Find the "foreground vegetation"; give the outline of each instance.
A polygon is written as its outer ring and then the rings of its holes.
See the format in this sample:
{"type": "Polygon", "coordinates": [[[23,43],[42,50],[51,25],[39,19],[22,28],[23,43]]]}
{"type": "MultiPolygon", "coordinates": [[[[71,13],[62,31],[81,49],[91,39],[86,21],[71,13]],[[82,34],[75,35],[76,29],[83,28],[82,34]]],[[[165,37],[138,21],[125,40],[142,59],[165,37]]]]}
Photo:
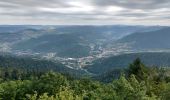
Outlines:
{"type": "Polygon", "coordinates": [[[9,68],[1,68],[0,73],[1,80],[0,81],[0,99],[3,100],[168,100],[170,97],[170,84],[169,69],[167,68],[146,67],[143,63],[141,63],[140,59],[136,59],[133,63],[129,65],[128,69],[123,71],[118,79],[113,79],[113,81],[108,83],[104,83],[88,78],[75,79],[68,75],[65,75],[58,73],[50,71],[45,73],[30,71],[22,71],[21,69],[9,68]]]}

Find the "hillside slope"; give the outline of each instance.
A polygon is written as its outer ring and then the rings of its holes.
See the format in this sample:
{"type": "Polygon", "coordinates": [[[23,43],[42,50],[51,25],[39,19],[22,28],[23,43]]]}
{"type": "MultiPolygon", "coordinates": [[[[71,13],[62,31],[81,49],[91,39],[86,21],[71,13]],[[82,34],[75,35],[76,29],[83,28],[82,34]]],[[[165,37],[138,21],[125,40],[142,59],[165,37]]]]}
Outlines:
{"type": "Polygon", "coordinates": [[[146,65],[153,66],[170,66],[170,53],[134,53],[130,54],[126,54],[115,56],[111,56],[113,57],[99,59],[92,62],[94,64],[90,65],[89,65],[83,68],[87,69],[87,70],[92,73],[99,74],[103,73],[115,68],[121,68],[121,67],[123,68],[127,66],[134,60],[137,58],[140,58],[146,65]]]}
{"type": "Polygon", "coordinates": [[[52,71],[50,70],[57,72],[64,73],[68,74],[68,73],[72,75],[83,75],[84,71],[80,70],[76,70],[69,68],[65,66],[59,62],[55,62],[46,60],[40,59],[34,57],[22,56],[23,57],[19,56],[15,56],[8,54],[1,54],[0,57],[0,68],[17,68],[25,70],[33,70],[38,73],[39,72],[43,72],[52,71]]]}
{"type": "Polygon", "coordinates": [[[168,27],[169,28],[164,28],[156,31],[144,32],[138,33],[134,33],[124,37],[124,38],[121,39],[116,42],[120,43],[129,43],[132,48],[135,49],[144,49],[142,50],[149,49],[170,49],[170,38],[169,40],[170,34],[170,28],[168,27]]]}

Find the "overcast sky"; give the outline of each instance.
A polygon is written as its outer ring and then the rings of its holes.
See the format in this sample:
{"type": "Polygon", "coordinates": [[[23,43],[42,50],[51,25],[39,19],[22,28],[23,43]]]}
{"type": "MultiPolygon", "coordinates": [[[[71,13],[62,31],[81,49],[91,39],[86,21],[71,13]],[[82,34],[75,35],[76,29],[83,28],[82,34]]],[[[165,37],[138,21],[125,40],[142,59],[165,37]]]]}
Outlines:
{"type": "Polygon", "coordinates": [[[117,24],[146,25],[170,25],[170,0],[0,0],[0,24],[58,24],[56,25],[63,24],[69,25],[72,24],[79,24],[83,25],[86,24],[91,25],[95,24],[99,25],[106,24],[117,24]]]}

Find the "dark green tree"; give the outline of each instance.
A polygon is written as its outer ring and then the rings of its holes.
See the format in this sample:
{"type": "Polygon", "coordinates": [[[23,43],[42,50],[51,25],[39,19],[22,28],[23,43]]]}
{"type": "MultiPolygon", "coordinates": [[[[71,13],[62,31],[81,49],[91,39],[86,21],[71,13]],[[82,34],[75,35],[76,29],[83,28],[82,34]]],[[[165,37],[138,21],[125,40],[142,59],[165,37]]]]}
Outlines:
{"type": "Polygon", "coordinates": [[[128,76],[131,76],[132,74],[135,75],[138,80],[145,80],[146,79],[148,74],[149,74],[149,69],[141,62],[140,58],[136,58],[138,59],[135,59],[133,63],[129,65],[128,72],[128,76]]]}

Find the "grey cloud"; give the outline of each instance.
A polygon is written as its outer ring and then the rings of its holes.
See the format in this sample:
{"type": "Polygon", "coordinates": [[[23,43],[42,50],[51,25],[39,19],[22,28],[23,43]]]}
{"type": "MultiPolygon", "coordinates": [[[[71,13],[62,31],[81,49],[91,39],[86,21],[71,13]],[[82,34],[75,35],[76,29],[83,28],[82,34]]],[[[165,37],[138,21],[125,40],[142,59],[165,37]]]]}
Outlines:
{"type": "Polygon", "coordinates": [[[163,7],[170,8],[170,0],[93,0],[92,3],[97,6],[103,6],[101,7],[106,6],[118,6],[130,9],[158,9],[163,7]]]}
{"type": "Polygon", "coordinates": [[[0,2],[7,3],[20,6],[23,7],[35,7],[39,6],[54,7],[61,7],[66,6],[64,7],[70,6],[64,2],[66,2],[66,0],[3,0],[5,1],[0,1],[0,2]]]}
{"type": "Polygon", "coordinates": [[[156,23],[158,20],[164,21],[162,22],[169,20],[170,16],[170,0],[0,0],[0,24],[2,24],[1,22],[5,23],[4,19],[8,20],[5,22],[9,23],[10,20],[12,24],[13,23],[17,23],[16,19],[22,19],[23,23],[25,22],[30,23],[34,23],[36,19],[37,20],[40,20],[36,22],[40,22],[46,24],[49,19],[48,23],[62,20],[62,23],[69,24],[69,22],[74,23],[72,24],[80,23],[84,24],[88,23],[92,23],[96,24],[100,23],[109,23],[116,22],[120,21],[120,23],[126,22],[127,24],[130,19],[129,25],[131,23],[136,23],[139,21],[143,21],[144,23],[149,20],[156,23]],[[86,10],[86,8],[81,9],[82,5],[78,6],[79,4],[80,3],[84,4],[84,6],[87,6],[87,11],[83,11],[86,10]],[[55,8],[64,9],[68,9],[63,11],[65,12],[60,11],[55,8]],[[70,2],[78,2],[78,3],[74,5],[68,3],[70,2]],[[108,13],[107,9],[108,7],[113,7],[108,13]],[[121,9],[116,11],[115,7],[119,7],[123,9],[121,9]],[[88,11],[88,7],[93,7],[91,8],[93,9],[88,11]],[[41,8],[44,8],[48,10],[44,10],[41,8]],[[51,11],[47,9],[51,9],[53,11],[51,11]],[[78,10],[79,11],[74,11],[74,10],[78,10]],[[26,20],[28,21],[24,21],[24,19],[26,20]]]}

